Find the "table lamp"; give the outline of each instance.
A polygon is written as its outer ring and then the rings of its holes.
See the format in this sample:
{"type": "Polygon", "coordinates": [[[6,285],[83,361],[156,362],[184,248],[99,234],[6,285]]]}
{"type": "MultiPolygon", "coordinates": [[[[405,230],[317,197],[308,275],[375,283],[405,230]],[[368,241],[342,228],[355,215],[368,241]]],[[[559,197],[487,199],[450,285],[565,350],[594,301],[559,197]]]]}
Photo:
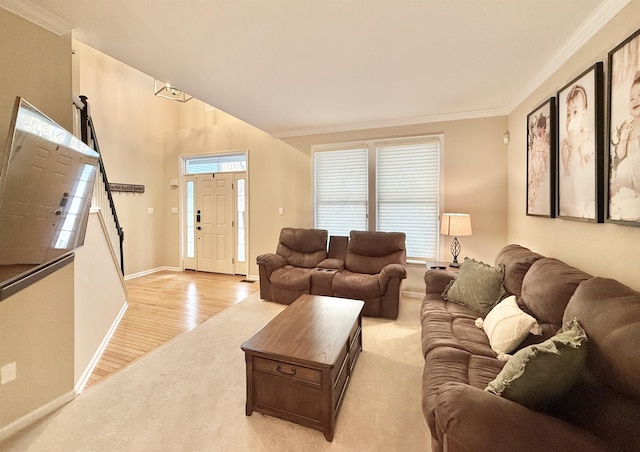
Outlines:
{"type": "Polygon", "coordinates": [[[440,231],[442,235],[454,236],[450,249],[453,256],[453,262],[448,266],[455,267],[459,267],[460,265],[457,259],[461,251],[461,247],[457,237],[460,236],[468,236],[472,235],[471,223],[469,214],[455,213],[443,213],[441,221],[441,227],[440,231]]]}

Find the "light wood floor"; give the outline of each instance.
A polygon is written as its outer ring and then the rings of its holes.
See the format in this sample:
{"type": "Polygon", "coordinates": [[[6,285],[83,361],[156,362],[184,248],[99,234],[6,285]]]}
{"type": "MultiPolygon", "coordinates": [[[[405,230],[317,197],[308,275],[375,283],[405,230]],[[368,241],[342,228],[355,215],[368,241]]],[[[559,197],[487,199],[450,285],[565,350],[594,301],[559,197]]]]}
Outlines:
{"type": "Polygon", "coordinates": [[[259,289],[259,283],[244,282],[242,276],[225,275],[190,271],[184,272],[162,271],[127,281],[128,297],[128,308],[101,358],[86,385],[86,389],[119,370],[181,333],[190,330],[230,305],[240,301],[259,289]]]}

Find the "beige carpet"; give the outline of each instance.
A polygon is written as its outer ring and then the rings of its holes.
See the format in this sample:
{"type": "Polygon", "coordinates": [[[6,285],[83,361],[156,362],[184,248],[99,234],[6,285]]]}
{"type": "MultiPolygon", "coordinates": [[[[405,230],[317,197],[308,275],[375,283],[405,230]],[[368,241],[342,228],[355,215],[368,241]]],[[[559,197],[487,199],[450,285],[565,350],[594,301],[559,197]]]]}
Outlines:
{"type": "Polygon", "coordinates": [[[333,443],[327,442],[321,432],[254,412],[250,417],[245,416],[245,362],[239,345],[283,309],[282,305],[261,301],[256,293],[245,300],[230,307],[193,330],[182,334],[163,346],[83,393],[74,401],[0,445],[1,451],[288,451],[430,451],[428,432],[420,407],[422,358],[420,350],[419,298],[403,297],[398,321],[363,318],[363,352],[360,356],[338,417],[333,443]]]}

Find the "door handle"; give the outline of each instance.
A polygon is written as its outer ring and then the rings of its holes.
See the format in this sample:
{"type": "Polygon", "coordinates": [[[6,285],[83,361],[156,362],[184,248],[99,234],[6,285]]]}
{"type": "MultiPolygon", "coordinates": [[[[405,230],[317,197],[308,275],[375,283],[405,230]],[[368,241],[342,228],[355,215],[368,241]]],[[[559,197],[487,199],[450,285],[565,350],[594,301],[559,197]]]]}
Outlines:
{"type": "Polygon", "coordinates": [[[201,230],[201,226],[197,226],[197,230],[201,230]]]}

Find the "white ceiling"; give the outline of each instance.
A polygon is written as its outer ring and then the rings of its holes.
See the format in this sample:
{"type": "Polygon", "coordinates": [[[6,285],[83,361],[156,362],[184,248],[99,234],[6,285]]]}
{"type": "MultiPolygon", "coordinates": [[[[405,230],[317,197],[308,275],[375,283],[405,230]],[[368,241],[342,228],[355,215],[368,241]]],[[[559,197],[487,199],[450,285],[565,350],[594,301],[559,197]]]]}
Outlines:
{"type": "Polygon", "coordinates": [[[29,0],[0,0],[0,5],[61,35],[73,29],[73,37],[151,76],[168,82],[209,104],[227,112],[275,136],[284,136],[506,114],[631,0],[29,0]]]}

